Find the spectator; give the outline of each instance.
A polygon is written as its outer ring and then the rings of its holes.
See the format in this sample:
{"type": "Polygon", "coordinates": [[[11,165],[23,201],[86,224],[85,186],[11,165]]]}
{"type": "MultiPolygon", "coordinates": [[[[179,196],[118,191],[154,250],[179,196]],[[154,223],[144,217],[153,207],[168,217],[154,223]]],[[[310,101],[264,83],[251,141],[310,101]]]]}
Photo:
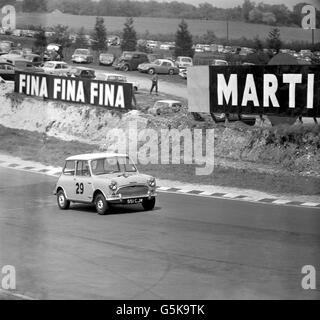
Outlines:
{"type": "Polygon", "coordinates": [[[152,85],[150,90],[150,94],[152,94],[154,88],[156,92],[156,95],[158,95],[158,75],[155,73],[152,78],[152,85]]]}

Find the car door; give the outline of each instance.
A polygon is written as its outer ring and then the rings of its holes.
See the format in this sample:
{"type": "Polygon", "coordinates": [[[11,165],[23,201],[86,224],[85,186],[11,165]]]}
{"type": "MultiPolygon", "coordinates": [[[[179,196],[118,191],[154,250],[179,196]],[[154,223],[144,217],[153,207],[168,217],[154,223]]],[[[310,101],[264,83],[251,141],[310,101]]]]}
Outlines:
{"type": "Polygon", "coordinates": [[[15,71],[14,66],[9,65],[5,65],[6,73],[6,75],[7,79],[5,80],[14,81],[15,79],[15,71]]]}
{"type": "Polygon", "coordinates": [[[67,160],[65,164],[62,174],[60,178],[60,185],[64,190],[66,197],[70,200],[74,200],[75,196],[75,186],[74,188],[75,182],[75,169],[76,163],[75,161],[71,161],[67,160]]]}
{"type": "Polygon", "coordinates": [[[60,73],[61,69],[61,64],[59,63],[57,63],[54,68],[53,72],[56,76],[57,75],[60,73]]]}
{"type": "Polygon", "coordinates": [[[73,199],[82,202],[90,202],[92,201],[93,193],[93,188],[91,175],[89,167],[88,161],[80,160],[82,161],[77,161],[76,168],[76,172],[74,182],[75,194],[75,198],[73,199]]]}
{"type": "Polygon", "coordinates": [[[163,73],[167,74],[168,72],[169,67],[169,63],[165,61],[163,61],[160,67],[159,73],[163,73]]]}

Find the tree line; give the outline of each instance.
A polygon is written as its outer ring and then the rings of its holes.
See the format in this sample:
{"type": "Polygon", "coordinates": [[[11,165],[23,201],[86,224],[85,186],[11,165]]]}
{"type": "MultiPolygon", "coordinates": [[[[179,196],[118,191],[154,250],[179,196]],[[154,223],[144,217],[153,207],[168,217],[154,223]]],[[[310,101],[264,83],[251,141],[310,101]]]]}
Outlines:
{"type": "MultiPolygon", "coordinates": [[[[56,9],[66,14],[100,16],[115,16],[152,17],[177,18],[191,19],[224,20],[242,21],[252,23],[260,23],[278,26],[301,26],[301,9],[306,3],[302,2],[294,6],[291,11],[285,4],[276,5],[266,4],[262,2],[256,3],[250,0],[244,0],[242,4],[232,8],[218,8],[205,1],[197,6],[176,1],[170,2],[127,0],[100,0],[96,1],[88,0],[26,0],[22,1],[10,0],[11,3],[15,3],[18,10],[25,12],[51,12],[56,9]]],[[[320,11],[317,9],[317,27],[320,27],[320,11]]]]}

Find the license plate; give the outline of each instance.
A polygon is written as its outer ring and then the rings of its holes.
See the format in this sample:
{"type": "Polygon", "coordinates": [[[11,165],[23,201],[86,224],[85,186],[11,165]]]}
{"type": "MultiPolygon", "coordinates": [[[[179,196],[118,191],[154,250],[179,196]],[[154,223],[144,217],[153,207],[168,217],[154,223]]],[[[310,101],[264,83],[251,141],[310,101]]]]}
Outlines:
{"type": "Polygon", "coordinates": [[[143,202],[143,199],[142,198],[138,198],[136,199],[129,199],[125,200],[127,201],[127,204],[139,204],[143,202]]]}

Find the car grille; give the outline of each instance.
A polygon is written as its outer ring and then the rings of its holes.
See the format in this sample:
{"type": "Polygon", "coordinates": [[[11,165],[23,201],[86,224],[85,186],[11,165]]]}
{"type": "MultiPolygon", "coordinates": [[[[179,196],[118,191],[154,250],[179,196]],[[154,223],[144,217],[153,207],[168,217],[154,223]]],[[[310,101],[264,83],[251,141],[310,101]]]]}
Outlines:
{"type": "Polygon", "coordinates": [[[137,197],[145,195],[149,194],[148,193],[148,188],[147,186],[139,185],[135,185],[131,186],[128,186],[119,188],[117,192],[117,194],[121,194],[122,197],[137,197]]]}

